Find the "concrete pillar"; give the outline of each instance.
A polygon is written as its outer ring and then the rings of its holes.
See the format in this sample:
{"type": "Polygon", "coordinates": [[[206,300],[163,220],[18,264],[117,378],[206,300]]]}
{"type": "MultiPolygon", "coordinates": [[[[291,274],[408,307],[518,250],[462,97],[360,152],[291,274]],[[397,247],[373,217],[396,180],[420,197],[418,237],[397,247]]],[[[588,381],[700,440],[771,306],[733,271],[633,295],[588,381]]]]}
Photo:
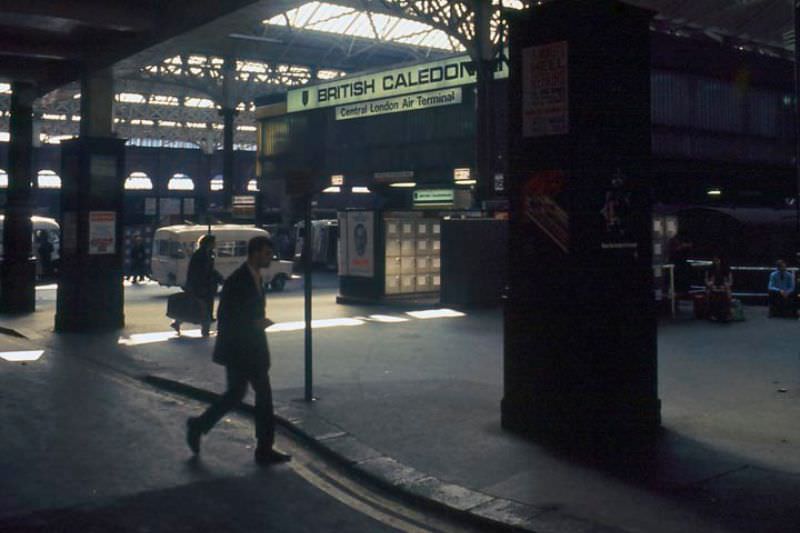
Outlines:
{"type": "Polygon", "coordinates": [[[511,71],[509,81],[509,165],[510,173],[509,296],[505,309],[504,396],[502,406],[503,427],[538,437],[566,439],[570,444],[593,445],[602,439],[613,438],[616,444],[657,432],[660,422],[660,403],[657,392],[657,333],[652,264],[650,58],[650,12],[613,0],[594,0],[590,2],[552,2],[517,15],[510,28],[511,71]]]}
{"type": "Polygon", "coordinates": [[[10,105],[10,134],[7,202],[3,232],[3,257],[0,275],[0,306],[3,312],[12,313],[28,313],[35,311],[35,289],[36,265],[32,250],[31,195],[31,184],[33,177],[33,105],[36,95],[35,86],[29,83],[15,82],[12,86],[12,93],[10,105]]]}
{"type": "Polygon", "coordinates": [[[85,73],[81,81],[81,111],[80,138],[61,143],[62,163],[62,180],[61,203],[62,219],[60,269],[55,326],[58,332],[76,332],[116,330],[124,326],[123,255],[123,226],[122,222],[124,183],[124,139],[112,138],[114,88],[111,72],[107,70],[95,73],[85,73]]]}
{"type": "Polygon", "coordinates": [[[80,111],[81,115],[80,132],[80,137],[112,137],[113,121],[114,91],[113,76],[110,68],[85,74],[81,80],[81,92],[80,111]]]}
{"type": "Polygon", "coordinates": [[[800,247],[800,0],[794,0],[794,105],[795,139],[795,157],[796,191],[795,205],[796,213],[796,228],[798,243],[800,247]]]}
{"type": "Polygon", "coordinates": [[[236,105],[235,83],[236,69],[235,60],[229,57],[225,59],[223,70],[223,103],[221,111],[223,119],[223,192],[225,209],[231,212],[235,180],[234,151],[234,144],[236,105]]]}

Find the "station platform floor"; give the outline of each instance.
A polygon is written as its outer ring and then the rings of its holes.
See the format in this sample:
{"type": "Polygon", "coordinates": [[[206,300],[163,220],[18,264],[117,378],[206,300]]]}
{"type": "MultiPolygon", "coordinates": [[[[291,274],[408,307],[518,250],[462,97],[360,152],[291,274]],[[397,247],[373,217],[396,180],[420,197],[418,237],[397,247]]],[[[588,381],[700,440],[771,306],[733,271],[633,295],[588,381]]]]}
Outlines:
{"type": "MultiPolygon", "coordinates": [[[[797,320],[767,319],[765,307],[745,307],[747,321],[725,325],[692,320],[689,308],[661,323],[659,331],[659,394],[662,401],[663,435],[656,446],[645,451],[593,457],[562,452],[501,430],[500,403],[502,396],[502,314],[500,310],[409,310],[393,307],[335,305],[335,280],[323,277],[315,291],[315,395],[314,412],[367,445],[419,471],[473,490],[540,508],[542,518],[574,517],[600,531],[683,532],[800,531],[800,358],[797,320]]],[[[0,319],[0,325],[26,331],[28,341],[1,337],[0,346],[39,346],[45,350],[44,360],[84,359],[135,375],[155,375],[219,393],[223,387],[223,370],[209,361],[213,341],[189,336],[175,339],[163,314],[169,290],[149,285],[126,290],[128,328],[120,334],[87,336],[51,334],[54,292],[40,291],[40,311],[25,317],[0,319]]],[[[288,403],[302,396],[303,370],[302,291],[296,281],[286,292],[269,298],[268,314],[279,326],[268,334],[273,358],[272,381],[277,400],[288,403]]],[[[206,437],[211,446],[220,446],[228,436],[222,431],[206,437]]],[[[171,431],[166,438],[180,440],[179,432],[171,431]]],[[[22,424],[27,411],[14,414],[22,424]]]]}

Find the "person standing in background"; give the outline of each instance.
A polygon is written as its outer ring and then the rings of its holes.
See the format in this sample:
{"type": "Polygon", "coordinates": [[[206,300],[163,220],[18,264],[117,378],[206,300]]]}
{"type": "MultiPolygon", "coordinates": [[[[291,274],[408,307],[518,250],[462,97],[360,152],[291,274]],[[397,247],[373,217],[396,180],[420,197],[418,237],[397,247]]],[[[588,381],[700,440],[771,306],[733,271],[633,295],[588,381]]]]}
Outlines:
{"type": "Polygon", "coordinates": [[[147,260],[147,255],[143,240],[140,235],[136,235],[130,252],[131,262],[131,279],[134,284],[144,280],[147,272],[146,264],[147,260]]]}

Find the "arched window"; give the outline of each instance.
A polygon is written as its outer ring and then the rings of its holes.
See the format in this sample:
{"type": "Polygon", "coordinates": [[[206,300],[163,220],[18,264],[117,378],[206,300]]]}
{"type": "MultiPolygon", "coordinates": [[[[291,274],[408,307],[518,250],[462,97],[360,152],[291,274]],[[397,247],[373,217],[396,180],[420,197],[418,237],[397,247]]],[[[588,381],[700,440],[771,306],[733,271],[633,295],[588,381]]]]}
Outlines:
{"type": "Polygon", "coordinates": [[[255,179],[250,179],[247,185],[247,191],[250,192],[258,192],[260,191],[258,181],[255,179]]]}
{"type": "Polygon", "coordinates": [[[7,189],[8,187],[8,176],[7,172],[3,169],[0,169],[0,189],[7,189]]]}
{"type": "Polygon", "coordinates": [[[124,185],[125,190],[153,190],[153,184],[151,179],[145,172],[132,172],[126,179],[124,185]]]}
{"type": "Polygon", "coordinates": [[[40,189],[61,189],[61,177],[51,170],[39,170],[37,177],[37,184],[40,189]]]}
{"type": "Polygon", "coordinates": [[[192,179],[188,175],[180,173],[176,173],[169,181],[167,186],[168,190],[173,191],[194,191],[194,183],[192,179]]]}
{"type": "Polygon", "coordinates": [[[215,192],[222,191],[224,187],[224,183],[223,179],[221,175],[215,175],[210,181],[210,191],[215,192]]]}

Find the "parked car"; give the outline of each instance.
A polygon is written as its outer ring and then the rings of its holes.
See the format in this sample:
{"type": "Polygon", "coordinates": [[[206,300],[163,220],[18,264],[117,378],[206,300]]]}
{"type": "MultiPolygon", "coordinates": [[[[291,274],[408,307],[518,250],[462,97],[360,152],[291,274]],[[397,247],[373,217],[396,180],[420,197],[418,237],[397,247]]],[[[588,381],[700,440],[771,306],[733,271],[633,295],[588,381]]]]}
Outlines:
{"type": "MultiPolygon", "coordinates": [[[[199,238],[209,232],[216,237],[216,255],[215,268],[225,279],[246,260],[249,239],[258,236],[270,236],[269,232],[252,226],[240,225],[174,225],[157,229],[154,236],[151,258],[151,278],[163,286],[185,286],[190,257],[196,248],[199,238]]],[[[291,278],[292,262],[280,260],[276,257],[268,268],[261,272],[266,287],[278,292],[284,289],[287,281],[291,278]]]]}

